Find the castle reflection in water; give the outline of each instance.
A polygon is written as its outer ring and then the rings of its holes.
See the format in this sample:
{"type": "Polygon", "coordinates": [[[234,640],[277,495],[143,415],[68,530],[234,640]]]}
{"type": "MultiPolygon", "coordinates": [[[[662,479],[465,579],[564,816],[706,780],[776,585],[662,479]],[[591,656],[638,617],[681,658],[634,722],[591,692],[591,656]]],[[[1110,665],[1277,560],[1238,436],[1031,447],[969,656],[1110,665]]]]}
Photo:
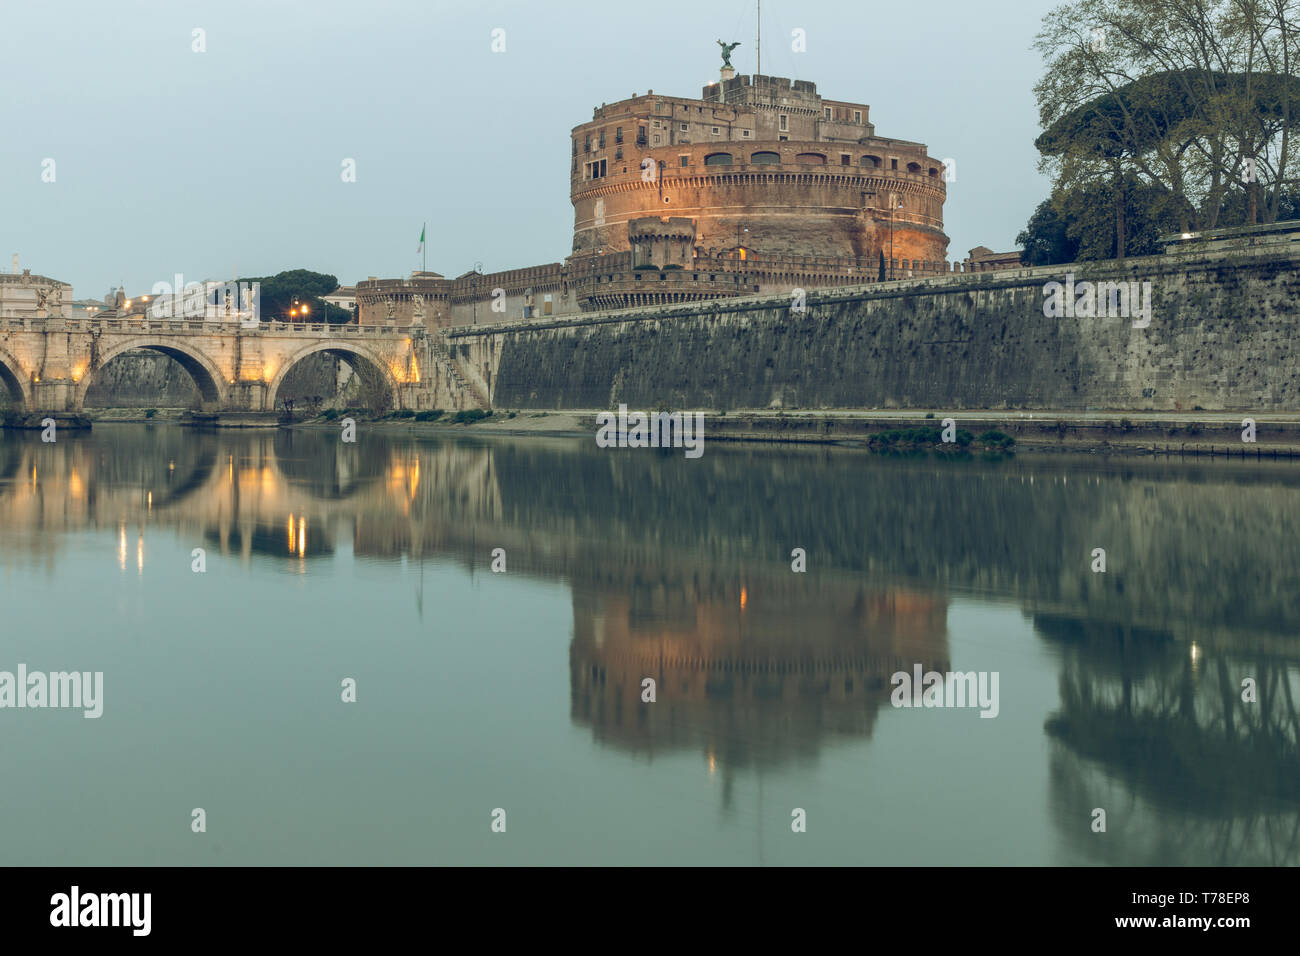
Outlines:
{"type": "Polygon", "coordinates": [[[142,571],[147,562],[145,531],[164,528],[217,554],[304,574],[343,549],[364,560],[449,560],[486,574],[493,547],[507,550],[510,573],[566,583],[572,595],[573,629],[569,644],[570,718],[603,745],[646,759],[672,753],[697,753],[728,782],[737,774],[800,765],[841,741],[867,741],[875,734],[897,670],[949,670],[952,601],[993,599],[1018,605],[1058,664],[1059,700],[1045,727],[1053,817],[1077,852],[1099,863],[1300,863],[1300,605],[1300,480],[1292,470],[1050,460],[990,463],[881,460],[855,451],[716,448],[699,463],[637,450],[612,453],[575,440],[429,440],[371,434],[347,445],[331,432],[204,433],[165,427],[103,426],[50,444],[10,431],[0,442],[0,563],[57,565],[62,532],[98,531],[116,535],[122,571],[142,571]],[[1097,841],[1073,823],[1093,807],[1136,804],[1148,809],[1122,840],[1097,841]],[[1093,575],[1087,556],[1105,542],[1112,570],[1093,575]],[[790,552],[807,551],[809,573],[791,573],[790,552]],[[644,679],[656,681],[656,704],[641,703],[644,679]],[[1241,699],[1244,675],[1258,686],[1257,702],[1241,699]]]}

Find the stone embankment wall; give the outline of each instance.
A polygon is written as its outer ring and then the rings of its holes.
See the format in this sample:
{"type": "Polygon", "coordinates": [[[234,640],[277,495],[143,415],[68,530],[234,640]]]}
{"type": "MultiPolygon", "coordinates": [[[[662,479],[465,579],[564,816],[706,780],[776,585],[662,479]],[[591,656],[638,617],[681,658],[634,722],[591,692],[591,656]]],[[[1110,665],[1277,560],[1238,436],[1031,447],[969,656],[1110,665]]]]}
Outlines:
{"type": "MultiPolygon", "coordinates": [[[[751,298],[447,331],[452,357],[464,376],[486,384],[495,408],[550,409],[653,408],[662,404],[676,409],[849,408],[1204,410],[1300,410],[1300,351],[1291,343],[1300,310],[1300,234],[1288,241],[1229,251],[1189,251],[1174,255],[925,279],[878,286],[808,293],[801,312],[793,296],[751,298]],[[1048,283],[1065,283],[1070,273],[1075,281],[1137,283],[1138,300],[1151,291],[1150,323],[1142,328],[1143,316],[1044,316],[1048,283]]],[[[642,281],[653,286],[659,274],[647,273],[642,281]]]]}

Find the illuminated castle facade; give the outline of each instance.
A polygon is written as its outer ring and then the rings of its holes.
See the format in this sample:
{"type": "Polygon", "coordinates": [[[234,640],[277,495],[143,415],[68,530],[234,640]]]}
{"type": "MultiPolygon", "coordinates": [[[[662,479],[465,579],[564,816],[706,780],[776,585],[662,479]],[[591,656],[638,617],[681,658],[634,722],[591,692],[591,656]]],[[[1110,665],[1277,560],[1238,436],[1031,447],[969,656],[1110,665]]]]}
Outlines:
{"type": "Polygon", "coordinates": [[[414,273],[409,279],[370,278],[355,285],[360,323],[449,327],[842,285],[912,277],[948,273],[942,210],[946,196],[945,164],[920,143],[877,136],[867,104],[823,99],[814,83],[764,75],[736,76],[725,75],[695,99],[649,93],[595,108],[592,120],[572,129],[570,188],[575,217],[571,253],[564,262],[488,274],[470,272],[451,280],[437,273],[414,273]]]}

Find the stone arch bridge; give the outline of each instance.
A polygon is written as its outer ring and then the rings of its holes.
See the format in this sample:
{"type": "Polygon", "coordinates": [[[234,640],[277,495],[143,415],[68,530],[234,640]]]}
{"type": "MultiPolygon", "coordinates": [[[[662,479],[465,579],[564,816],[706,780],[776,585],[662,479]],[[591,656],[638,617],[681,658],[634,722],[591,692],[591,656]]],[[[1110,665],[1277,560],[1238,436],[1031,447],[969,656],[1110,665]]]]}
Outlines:
{"type": "Polygon", "coordinates": [[[162,353],[176,360],[193,377],[205,413],[275,413],[280,406],[280,390],[287,374],[303,359],[323,351],[345,360],[389,409],[459,409],[484,406],[486,398],[458,373],[439,337],[421,325],[402,327],[265,322],[250,328],[229,322],[141,317],[73,319],[55,316],[43,318],[0,318],[0,387],[14,405],[30,413],[77,413],[83,409],[84,398],[99,371],[116,357],[138,349],[162,353]]]}

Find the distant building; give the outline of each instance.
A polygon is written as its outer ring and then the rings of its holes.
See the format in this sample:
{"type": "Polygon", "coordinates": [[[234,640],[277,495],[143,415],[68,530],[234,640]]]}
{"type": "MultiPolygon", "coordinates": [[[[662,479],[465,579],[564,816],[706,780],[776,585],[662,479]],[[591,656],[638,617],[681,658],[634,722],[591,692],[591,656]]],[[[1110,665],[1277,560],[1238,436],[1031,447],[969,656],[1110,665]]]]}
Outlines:
{"type": "Polygon", "coordinates": [[[1021,250],[1013,250],[1009,252],[996,253],[984,246],[980,246],[971,250],[968,257],[963,264],[963,272],[980,272],[1022,268],[1021,250]]]}
{"type": "Polygon", "coordinates": [[[20,273],[0,274],[0,318],[30,319],[64,315],[72,300],[72,288],[70,284],[39,275],[33,275],[30,269],[25,269],[20,273]]]}
{"type": "Polygon", "coordinates": [[[80,299],[71,301],[66,305],[65,313],[69,319],[87,319],[94,318],[104,313],[107,307],[104,301],[99,299],[80,299]]]}
{"type": "Polygon", "coordinates": [[[341,286],[333,292],[321,298],[326,302],[347,310],[355,320],[357,306],[356,299],[356,290],[354,286],[341,286]]]}

